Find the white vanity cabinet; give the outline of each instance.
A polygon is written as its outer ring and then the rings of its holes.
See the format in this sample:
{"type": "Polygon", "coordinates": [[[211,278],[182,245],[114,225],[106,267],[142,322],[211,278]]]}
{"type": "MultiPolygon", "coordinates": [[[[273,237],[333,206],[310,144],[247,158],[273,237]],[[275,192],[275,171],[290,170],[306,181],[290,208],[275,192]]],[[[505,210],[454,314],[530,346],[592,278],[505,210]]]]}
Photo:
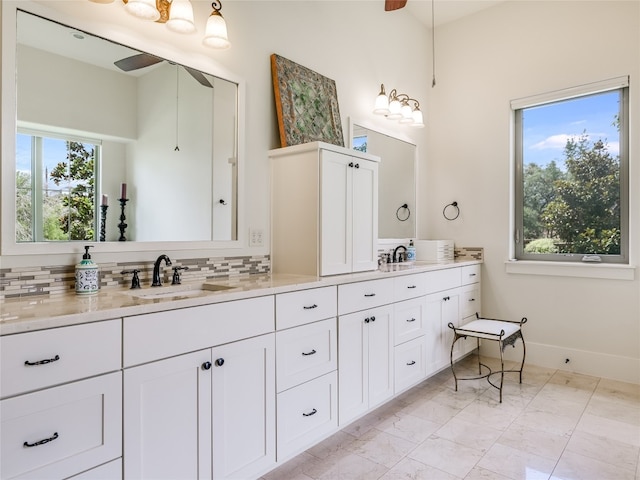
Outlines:
{"type": "Polygon", "coordinates": [[[337,429],[338,424],[337,343],[337,288],[332,286],[276,295],[276,359],[277,395],[277,459],[282,461],[306,449],[337,429]]]}
{"type": "Polygon", "coordinates": [[[224,479],[257,477],[275,463],[275,379],[274,296],[263,296],[249,299],[155,313],[125,318],[123,323],[124,351],[124,478],[207,478],[224,479]]]}
{"type": "Polygon", "coordinates": [[[393,308],[391,304],[393,297],[393,279],[384,279],[340,285],[338,289],[339,331],[338,341],[339,377],[339,424],[342,426],[392,397],[394,392],[393,339],[393,308]]]}
{"type": "Polygon", "coordinates": [[[270,151],[271,165],[271,193],[272,223],[271,254],[272,268],[275,273],[291,273],[323,276],[373,270],[377,269],[378,201],[378,158],[357,151],[320,142],[314,142],[270,151]]]}
{"type": "Polygon", "coordinates": [[[120,351],[121,339],[120,320],[100,322],[0,337],[2,392],[0,404],[0,454],[1,460],[0,479],[13,479],[67,478],[85,471],[88,478],[92,469],[114,461],[113,478],[121,478],[121,470],[117,469],[122,452],[122,385],[120,351]]]}

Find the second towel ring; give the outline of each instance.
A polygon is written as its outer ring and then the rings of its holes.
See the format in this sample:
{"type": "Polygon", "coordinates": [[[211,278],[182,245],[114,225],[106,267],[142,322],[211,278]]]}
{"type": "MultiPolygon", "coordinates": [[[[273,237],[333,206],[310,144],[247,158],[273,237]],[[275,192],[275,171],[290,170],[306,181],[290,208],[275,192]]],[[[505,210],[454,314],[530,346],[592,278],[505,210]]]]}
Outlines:
{"type": "Polygon", "coordinates": [[[460,210],[456,201],[453,202],[445,206],[443,210],[443,215],[447,220],[452,221],[458,218],[460,214],[460,210]]]}
{"type": "Polygon", "coordinates": [[[408,220],[411,214],[411,212],[408,206],[409,205],[405,203],[398,208],[396,212],[396,216],[399,221],[404,221],[408,220]],[[401,210],[403,209],[407,210],[407,213],[405,218],[401,218],[400,215],[400,210],[401,210]]]}

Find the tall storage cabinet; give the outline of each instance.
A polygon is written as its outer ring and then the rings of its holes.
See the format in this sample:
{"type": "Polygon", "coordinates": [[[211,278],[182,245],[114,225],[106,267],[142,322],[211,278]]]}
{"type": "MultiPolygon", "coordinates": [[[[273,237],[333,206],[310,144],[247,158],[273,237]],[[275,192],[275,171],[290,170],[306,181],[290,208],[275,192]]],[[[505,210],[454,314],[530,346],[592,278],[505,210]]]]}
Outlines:
{"type": "Polygon", "coordinates": [[[271,259],[273,273],[290,273],[322,276],[372,270],[377,269],[378,203],[378,157],[321,142],[314,142],[270,151],[272,170],[271,184],[272,214],[271,259]]]}

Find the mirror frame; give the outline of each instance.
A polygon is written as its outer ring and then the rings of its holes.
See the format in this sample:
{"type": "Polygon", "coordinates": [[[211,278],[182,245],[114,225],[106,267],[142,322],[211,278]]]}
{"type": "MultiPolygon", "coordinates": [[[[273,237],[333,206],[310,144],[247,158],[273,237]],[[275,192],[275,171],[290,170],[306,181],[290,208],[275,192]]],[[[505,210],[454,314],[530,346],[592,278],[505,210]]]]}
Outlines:
{"type": "MultiPolygon", "coordinates": [[[[392,132],[366,121],[362,121],[348,116],[348,148],[353,150],[354,125],[356,125],[386,136],[411,144],[415,147],[414,160],[414,186],[415,205],[413,214],[415,218],[414,225],[414,236],[405,238],[378,238],[378,243],[390,243],[397,244],[402,242],[411,238],[417,238],[418,226],[418,213],[419,197],[417,185],[418,185],[418,161],[419,157],[418,150],[418,146],[415,141],[407,136],[397,132],[392,132]]],[[[381,158],[381,162],[384,162],[384,158],[381,158]]]]}
{"type": "Polygon", "coordinates": [[[168,44],[158,45],[146,43],[140,36],[133,36],[122,29],[114,29],[112,24],[98,21],[67,17],[61,12],[27,0],[3,0],[0,6],[2,27],[0,116],[3,127],[0,138],[1,157],[0,179],[3,195],[0,212],[0,256],[11,256],[54,254],[77,254],[85,243],[95,246],[94,252],[114,253],[120,252],[175,251],[203,251],[244,248],[246,243],[245,224],[245,187],[244,183],[245,157],[245,141],[246,81],[216,64],[208,57],[191,54],[188,62],[181,61],[187,56],[168,44]],[[143,242],[130,241],[98,242],[77,241],[16,243],[15,238],[15,198],[17,106],[16,63],[17,10],[34,14],[108,40],[123,44],[137,50],[155,55],[175,63],[188,66],[238,85],[237,99],[238,105],[237,134],[238,181],[237,190],[237,239],[226,241],[177,241],[143,242]]]}

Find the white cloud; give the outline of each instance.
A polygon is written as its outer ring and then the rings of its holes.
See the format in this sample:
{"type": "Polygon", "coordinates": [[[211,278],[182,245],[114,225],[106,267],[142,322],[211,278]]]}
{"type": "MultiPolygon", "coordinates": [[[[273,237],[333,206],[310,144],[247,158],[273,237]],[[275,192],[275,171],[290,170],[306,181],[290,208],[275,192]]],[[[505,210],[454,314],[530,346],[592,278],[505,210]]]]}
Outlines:
{"type": "Polygon", "coordinates": [[[537,150],[554,149],[561,150],[565,148],[566,144],[569,139],[577,138],[577,135],[560,134],[550,136],[543,140],[531,146],[531,149],[537,150]]]}

